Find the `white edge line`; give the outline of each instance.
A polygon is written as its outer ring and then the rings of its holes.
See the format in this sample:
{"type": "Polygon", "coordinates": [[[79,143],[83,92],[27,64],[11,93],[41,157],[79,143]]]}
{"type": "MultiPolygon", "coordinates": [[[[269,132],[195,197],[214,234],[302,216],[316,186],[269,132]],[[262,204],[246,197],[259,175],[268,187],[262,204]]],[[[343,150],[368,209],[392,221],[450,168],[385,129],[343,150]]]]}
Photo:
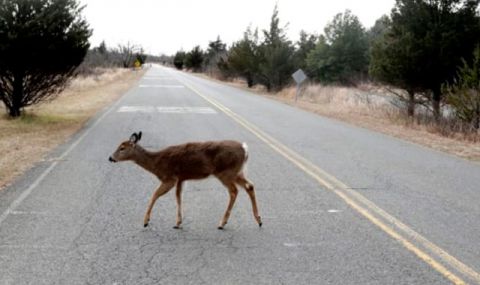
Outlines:
{"type": "Polygon", "coordinates": [[[113,111],[122,100],[129,92],[127,91],[119,100],[109,107],[109,109],[98,118],[91,126],[84,130],[84,132],[76,141],[71,144],[69,148],[62,153],[58,158],[59,160],[54,161],[33,183],[14,200],[0,216],[0,226],[5,221],[9,214],[17,208],[31,193],[45,178],[58,164],[60,160],[66,157],[98,124],[109,114],[113,111]]]}

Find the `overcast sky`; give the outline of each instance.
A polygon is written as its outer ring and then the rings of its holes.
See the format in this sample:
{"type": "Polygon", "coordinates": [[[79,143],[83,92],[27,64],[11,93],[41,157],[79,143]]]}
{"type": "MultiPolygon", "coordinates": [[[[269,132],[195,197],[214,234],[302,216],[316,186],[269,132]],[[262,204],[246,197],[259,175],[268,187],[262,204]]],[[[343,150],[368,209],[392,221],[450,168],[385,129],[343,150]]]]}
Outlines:
{"type": "Polygon", "coordinates": [[[371,27],[378,18],[384,14],[389,14],[394,5],[395,0],[283,0],[238,0],[234,1],[222,0],[80,0],[82,4],[86,4],[84,14],[93,29],[93,35],[90,40],[93,46],[97,46],[104,39],[108,46],[115,46],[120,43],[129,42],[142,45],[149,54],[173,54],[180,49],[189,50],[197,44],[204,48],[219,35],[223,41],[229,44],[241,38],[247,26],[257,27],[261,30],[268,27],[275,3],[278,3],[280,20],[282,25],[289,23],[287,33],[292,41],[297,40],[300,30],[304,30],[310,33],[323,33],[323,28],[338,13],[350,9],[354,15],[358,16],[363,25],[367,28],[371,27]]]}

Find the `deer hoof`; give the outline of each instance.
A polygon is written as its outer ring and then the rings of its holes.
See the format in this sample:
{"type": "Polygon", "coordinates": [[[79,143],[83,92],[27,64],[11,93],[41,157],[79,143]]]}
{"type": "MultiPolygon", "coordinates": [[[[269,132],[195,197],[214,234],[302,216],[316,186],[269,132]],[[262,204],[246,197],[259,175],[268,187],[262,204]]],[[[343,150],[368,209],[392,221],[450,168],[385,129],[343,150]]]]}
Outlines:
{"type": "Polygon", "coordinates": [[[173,226],[174,229],[178,229],[182,228],[178,225],[173,226]]]}
{"type": "Polygon", "coordinates": [[[224,227],[222,226],[218,226],[217,229],[220,230],[224,230],[224,227]]]}
{"type": "Polygon", "coordinates": [[[262,224],[264,223],[260,222],[259,225],[259,227],[262,227],[262,224]]]}
{"type": "Polygon", "coordinates": [[[144,226],[145,229],[148,225],[148,223],[145,223],[144,226]]]}

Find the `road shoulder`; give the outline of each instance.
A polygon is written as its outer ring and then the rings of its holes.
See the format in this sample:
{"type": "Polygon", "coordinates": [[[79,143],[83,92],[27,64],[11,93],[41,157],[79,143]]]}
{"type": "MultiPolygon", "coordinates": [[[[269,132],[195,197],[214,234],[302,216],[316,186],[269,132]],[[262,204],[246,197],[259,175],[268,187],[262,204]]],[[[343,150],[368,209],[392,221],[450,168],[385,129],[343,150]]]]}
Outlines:
{"type": "Polygon", "coordinates": [[[145,71],[134,71],[119,69],[108,71],[99,76],[88,77],[75,79],[54,101],[36,106],[27,109],[25,114],[22,118],[12,120],[3,115],[0,119],[0,151],[5,154],[0,158],[0,191],[11,185],[13,181],[35,165],[48,160],[45,156],[63,144],[71,137],[82,129],[97,113],[117,100],[142,77],[145,71]]]}

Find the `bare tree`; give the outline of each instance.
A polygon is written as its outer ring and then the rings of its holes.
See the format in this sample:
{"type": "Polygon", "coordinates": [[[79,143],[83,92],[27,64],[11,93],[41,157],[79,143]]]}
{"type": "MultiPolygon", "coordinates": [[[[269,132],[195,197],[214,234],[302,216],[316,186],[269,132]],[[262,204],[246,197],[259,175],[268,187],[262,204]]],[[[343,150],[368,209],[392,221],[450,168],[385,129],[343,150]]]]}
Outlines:
{"type": "Polygon", "coordinates": [[[118,45],[118,51],[122,58],[122,63],[124,68],[128,68],[133,66],[136,56],[136,55],[140,50],[141,52],[141,47],[140,47],[129,42],[128,41],[126,45],[122,45],[122,44],[118,45]]]}

